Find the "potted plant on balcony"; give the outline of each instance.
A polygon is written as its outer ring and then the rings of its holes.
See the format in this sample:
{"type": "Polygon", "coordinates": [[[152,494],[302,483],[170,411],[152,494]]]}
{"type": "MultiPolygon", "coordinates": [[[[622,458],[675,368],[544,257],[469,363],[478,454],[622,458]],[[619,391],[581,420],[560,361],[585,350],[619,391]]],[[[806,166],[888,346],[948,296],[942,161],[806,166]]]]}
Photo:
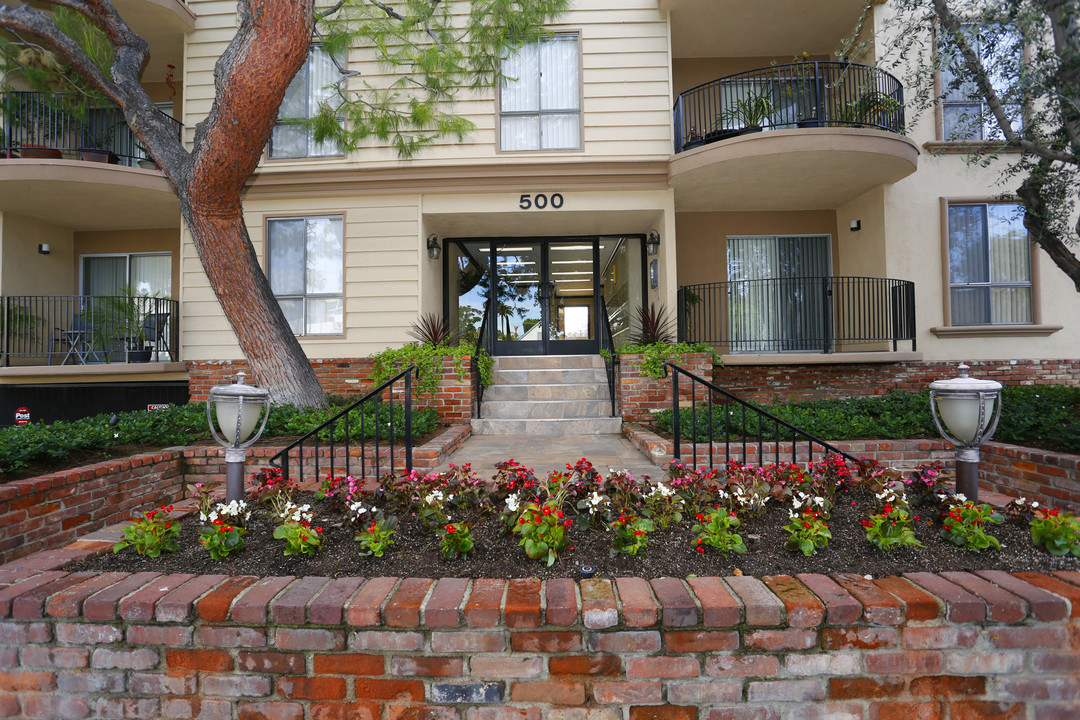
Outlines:
{"type": "Polygon", "coordinates": [[[97,360],[108,363],[114,360],[122,360],[126,358],[127,362],[149,362],[153,350],[146,347],[148,340],[146,316],[148,307],[154,296],[136,290],[128,285],[118,288],[115,295],[99,297],[93,310],[94,326],[94,354],[97,360]]]}
{"type": "Polygon", "coordinates": [[[111,150],[111,146],[115,128],[115,124],[95,127],[93,121],[93,110],[83,130],[82,144],[79,149],[81,161],[116,164],[120,158],[111,150]]]}
{"type": "Polygon", "coordinates": [[[716,128],[723,133],[735,135],[761,131],[763,127],[770,124],[776,110],[770,87],[766,86],[759,89],[751,89],[741,97],[733,101],[716,119],[716,128]]]}
{"type": "Polygon", "coordinates": [[[888,117],[901,108],[900,102],[895,98],[878,90],[864,90],[857,96],[841,104],[836,115],[836,124],[855,127],[874,126],[888,126],[888,117]]]}

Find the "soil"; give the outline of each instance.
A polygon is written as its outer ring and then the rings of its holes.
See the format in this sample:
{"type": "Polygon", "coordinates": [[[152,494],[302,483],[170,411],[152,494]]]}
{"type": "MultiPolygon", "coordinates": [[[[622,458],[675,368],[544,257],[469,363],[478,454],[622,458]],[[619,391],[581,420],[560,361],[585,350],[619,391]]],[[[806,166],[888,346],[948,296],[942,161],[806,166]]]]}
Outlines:
{"type": "Polygon", "coordinates": [[[782,527],[789,522],[786,508],[774,504],[764,516],[747,519],[739,529],[749,553],[724,557],[711,550],[703,556],[695,551],[691,520],[650,534],[648,548],[641,556],[610,556],[611,534],[597,530],[583,531],[577,523],[568,533],[570,545],[551,568],[528,558],[515,535],[506,535],[496,517],[474,526],[475,551],[452,562],[441,557],[437,536],[412,517],[401,517],[394,543],[382,558],[360,556],[352,527],[326,513],[319,502],[306,498],[318,515],[314,524],[324,526],[324,545],[315,557],[283,556],[283,541],[273,539],[270,521],[253,516],[243,549],[217,562],[198,543],[200,524],[195,515],[183,519],[179,551],[154,559],[136,555],[130,548],[114,555],[110,553],[68,566],[69,570],[215,574],[260,576],[349,576],[542,578],[581,577],[581,566],[594,566],[596,577],[664,577],[745,575],[754,576],[806,573],[852,573],[882,577],[906,572],[996,569],[1019,571],[1080,570],[1080,559],[1056,558],[1032,547],[1026,520],[1010,520],[989,530],[1001,543],[1003,549],[974,552],[951,545],[939,536],[940,526],[935,507],[915,507],[921,519],[914,524],[915,535],[926,547],[881,551],[868,542],[860,520],[869,515],[872,497],[856,489],[839,494],[829,525],[833,536],[828,546],[809,558],[783,548],[788,536],[782,527]]]}

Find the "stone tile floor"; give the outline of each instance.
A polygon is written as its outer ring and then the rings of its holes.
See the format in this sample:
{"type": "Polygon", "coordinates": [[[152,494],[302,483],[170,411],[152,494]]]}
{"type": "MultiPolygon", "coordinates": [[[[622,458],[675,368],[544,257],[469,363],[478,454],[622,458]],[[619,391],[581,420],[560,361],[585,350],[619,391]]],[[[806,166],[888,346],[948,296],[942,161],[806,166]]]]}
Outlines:
{"type": "Polygon", "coordinates": [[[613,469],[628,471],[636,477],[647,475],[655,479],[663,477],[664,471],[638,450],[622,434],[603,434],[563,438],[541,438],[473,435],[437,469],[443,471],[451,463],[459,466],[469,462],[480,478],[490,478],[494,473],[495,464],[512,458],[526,467],[533,468],[539,477],[553,470],[565,470],[567,463],[573,464],[585,457],[605,476],[613,469]]]}

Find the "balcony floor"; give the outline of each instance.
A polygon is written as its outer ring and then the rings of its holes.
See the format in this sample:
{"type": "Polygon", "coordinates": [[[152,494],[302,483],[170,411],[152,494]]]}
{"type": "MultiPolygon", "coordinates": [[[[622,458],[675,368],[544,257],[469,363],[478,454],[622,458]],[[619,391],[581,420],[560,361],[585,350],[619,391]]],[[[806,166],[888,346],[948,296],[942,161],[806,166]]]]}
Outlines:
{"type": "Polygon", "coordinates": [[[680,211],[727,211],[802,210],[835,208],[882,184],[894,183],[915,172],[919,150],[914,142],[903,136],[879,130],[837,127],[773,130],[749,133],[682,152],[672,158],[670,165],[670,182],[675,191],[676,208],[680,211]]]}

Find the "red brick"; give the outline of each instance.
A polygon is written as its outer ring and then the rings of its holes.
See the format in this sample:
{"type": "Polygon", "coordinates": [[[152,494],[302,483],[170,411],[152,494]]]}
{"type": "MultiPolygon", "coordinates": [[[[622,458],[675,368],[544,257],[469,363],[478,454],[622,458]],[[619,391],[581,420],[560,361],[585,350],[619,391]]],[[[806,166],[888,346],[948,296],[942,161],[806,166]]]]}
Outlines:
{"type": "Polygon", "coordinates": [[[577,623],[579,613],[576,582],[568,578],[560,578],[546,581],[545,585],[546,601],[546,620],[548,624],[558,626],[570,626],[577,623]]]}
{"type": "Polygon", "coordinates": [[[593,654],[581,656],[558,656],[549,658],[549,671],[552,676],[571,675],[587,675],[618,676],[622,669],[622,663],[618,655],[593,654]]]}
{"type": "Polygon", "coordinates": [[[900,696],[904,693],[905,683],[903,679],[898,677],[875,678],[861,677],[829,678],[829,697],[833,699],[844,700],[871,698],[888,698],[900,696]]]}
{"type": "Polygon", "coordinates": [[[914,674],[937,673],[941,672],[943,668],[942,656],[938,653],[926,652],[890,652],[869,654],[865,656],[866,671],[870,674],[914,674]]]}
{"type": "Polygon", "coordinates": [[[688,657],[671,657],[659,656],[657,657],[629,657],[625,659],[625,674],[628,679],[659,678],[663,679],[670,678],[695,677],[699,674],[700,668],[699,662],[696,658],[688,657]]]}
{"type": "Polygon", "coordinates": [[[539,627],[542,622],[541,595],[541,585],[540,580],[533,578],[510,579],[504,604],[504,614],[506,626],[513,628],[532,628],[539,627]]]}
{"type": "Polygon", "coordinates": [[[783,602],[786,612],[788,626],[800,628],[815,627],[824,622],[825,614],[824,606],[806,587],[792,577],[784,575],[766,576],[761,579],[775,595],[783,602]]]}
{"type": "Polygon", "coordinates": [[[611,627],[618,624],[618,613],[616,600],[611,580],[593,578],[582,580],[580,584],[582,604],[582,617],[585,627],[593,630],[611,627]]]}
{"type": "MultiPolygon", "coordinates": [[[[1070,617],[1075,618],[1080,617],[1080,588],[1056,578],[1033,572],[1020,572],[1015,574],[1016,577],[1056,596],[1067,599],[1071,607],[1070,617]]],[[[1049,619],[1036,616],[1039,620],[1049,619]]]]}
{"type": "Polygon", "coordinates": [[[239,720],[304,720],[304,707],[301,703],[269,701],[271,702],[242,702],[238,704],[239,720]]]}
{"type": "Polygon", "coordinates": [[[629,627],[646,627],[656,624],[657,618],[657,611],[656,602],[653,597],[649,583],[645,579],[630,577],[617,578],[615,582],[622,610],[624,624],[629,627]]]}
{"type": "Polygon", "coordinates": [[[828,627],[822,629],[822,649],[827,650],[852,649],[877,649],[898,647],[900,643],[900,631],[895,628],[865,628],[864,627],[828,627]]]}
{"type": "Polygon", "coordinates": [[[961,623],[983,622],[986,618],[986,612],[985,605],[981,599],[956,585],[937,575],[926,572],[904,573],[905,578],[941,599],[946,605],[946,618],[952,622],[961,623]]]}
{"type": "Polygon", "coordinates": [[[263,578],[242,592],[232,603],[232,619],[239,623],[262,624],[266,623],[269,615],[268,610],[271,601],[295,579],[293,576],[263,578]]]}
{"type": "Polygon", "coordinates": [[[198,629],[197,639],[200,645],[214,647],[262,647],[267,645],[267,631],[262,628],[256,628],[229,626],[223,627],[203,626],[198,629]]]}
{"type": "Polygon", "coordinates": [[[397,578],[374,578],[365,583],[347,604],[345,611],[345,619],[347,624],[355,626],[382,625],[382,604],[387,601],[397,584],[397,578]]]}
{"type": "Polygon", "coordinates": [[[182,622],[188,620],[197,600],[217,586],[229,579],[227,575],[199,575],[169,593],[157,602],[154,613],[154,618],[159,622],[182,622]]]}
{"type": "MultiPolygon", "coordinates": [[[[469,707],[468,711],[467,720],[540,720],[540,708],[535,707],[529,708],[499,707],[469,707]]],[[[559,711],[554,709],[549,712],[549,718],[554,719],[559,711]]],[[[587,720],[583,716],[582,720],[587,720]]]]}
{"type": "Polygon", "coordinates": [[[804,629],[793,628],[781,630],[754,630],[744,634],[744,646],[748,649],[757,649],[767,651],[796,650],[806,650],[816,646],[818,641],[816,632],[804,629]]]}
{"type": "Polygon", "coordinates": [[[862,614],[862,605],[839,585],[825,575],[811,574],[797,574],[796,578],[809,588],[825,605],[827,622],[831,625],[842,625],[857,622],[862,614]]]}
{"type": "Polygon", "coordinates": [[[726,652],[738,649],[740,640],[738,631],[714,630],[685,630],[683,631],[665,631],[664,636],[664,646],[669,653],[726,652]]]}
{"type": "MultiPolygon", "coordinates": [[[[52,581],[18,594],[11,601],[11,616],[16,619],[33,619],[43,617],[46,599],[55,593],[59,593],[94,577],[93,573],[74,573],[55,578],[52,581]]],[[[27,586],[27,582],[13,587],[27,586]]]]}
{"type": "Polygon", "coordinates": [[[976,575],[965,572],[942,572],[941,576],[979,597],[986,603],[987,611],[987,619],[1002,622],[1017,622],[1025,618],[1027,614],[1027,603],[1020,598],[976,575]]]}
{"type": "Polygon", "coordinates": [[[687,579],[687,583],[691,588],[701,607],[703,615],[703,624],[708,627],[731,627],[737,625],[741,622],[741,609],[739,603],[731,593],[720,578],[712,577],[692,577],[687,579]]]}
{"type": "Polygon", "coordinates": [[[191,574],[174,574],[154,579],[153,582],[145,584],[138,590],[119,601],[119,616],[125,620],[133,622],[147,622],[154,619],[154,609],[157,601],[176,588],[195,577],[191,574]]]}
{"type": "Polygon", "coordinates": [[[582,705],[585,701],[585,687],[583,682],[567,680],[550,680],[546,681],[515,681],[511,687],[511,698],[513,702],[539,702],[560,705],[582,705]]]}
{"type": "Polygon", "coordinates": [[[258,581],[258,578],[249,576],[240,576],[230,578],[199,600],[196,607],[199,615],[205,622],[225,622],[228,618],[231,605],[236,596],[258,581]]]}
{"type": "Polygon", "coordinates": [[[21,649],[21,663],[15,663],[14,658],[17,651],[11,647],[12,659],[8,666],[13,667],[18,664],[25,668],[36,667],[75,668],[86,668],[89,663],[89,650],[84,648],[74,648],[27,646],[21,649]]]}
{"type": "Polygon", "coordinates": [[[9,692],[38,692],[54,690],[56,686],[56,678],[54,673],[50,672],[12,671],[0,671],[0,686],[9,692]]]}
{"type": "Polygon", "coordinates": [[[46,612],[52,617],[78,617],[86,598],[129,577],[129,573],[111,572],[97,575],[78,585],[53,595],[49,600],[46,606],[46,612]]]}
{"type": "Polygon", "coordinates": [[[716,677],[772,677],[779,674],[779,661],[776,656],[768,655],[738,655],[723,654],[707,657],[705,661],[705,674],[716,677]]]}
{"type": "Polygon", "coordinates": [[[326,702],[324,703],[311,703],[310,708],[310,720],[379,720],[381,714],[379,705],[375,703],[359,702],[326,702]]]}
{"type": "Polygon", "coordinates": [[[595,701],[600,704],[614,704],[618,705],[631,704],[650,704],[662,702],[661,691],[661,683],[657,681],[637,681],[633,682],[621,681],[605,681],[593,683],[593,696],[595,701]]]}
{"type": "Polygon", "coordinates": [[[89,717],[92,711],[90,704],[84,698],[72,698],[51,694],[49,695],[28,695],[22,698],[22,711],[26,717],[38,717],[54,719],[75,719],[89,717]]]}
{"type": "Polygon", "coordinates": [[[480,631],[446,632],[432,632],[431,637],[431,652],[442,653],[502,652],[505,647],[505,640],[504,633],[499,631],[480,631]]]}
{"type": "Polygon", "coordinates": [[[544,662],[542,658],[534,656],[508,655],[476,655],[470,658],[470,673],[473,677],[482,678],[534,678],[541,676],[544,666],[544,662]]]}
{"type": "Polygon", "coordinates": [[[778,626],[784,623],[784,604],[768,588],[763,582],[755,578],[743,576],[725,578],[736,596],[741,600],[744,610],[745,624],[751,626],[778,626]]]}
{"type": "Polygon", "coordinates": [[[371,679],[365,678],[355,680],[355,697],[372,700],[400,700],[423,701],[425,696],[424,682],[417,680],[383,679],[371,679]]]}
{"type": "Polygon", "coordinates": [[[461,624],[462,604],[469,585],[469,580],[465,578],[443,578],[437,582],[424,608],[424,624],[428,627],[456,627],[461,624]]]}
{"type": "Polygon", "coordinates": [[[904,648],[913,650],[973,648],[979,634],[978,628],[969,626],[948,626],[946,627],[905,627],[902,631],[902,642],[904,648]]]}
{"type": "MultiPolygon", "coordinates": [[[[294,674],[306,671],[306,662],[305,655],[300,653],[263,652],[239,651],[237,655],[238,669],[249,672],[264,672],[276,674],[294,674]]],[[[322,656],[315,655],[316,661],[322,656]]]]}
{"type": "Polygon", "coordinates": [[[379,676],[385,674],[385,659],[383,655],[365,654],[315,654],[313,658],[313,672],[317,675],[342,675],[379,676]]]}
{"type": "Polygon", "coordinates": [[[209,650],[175,649],[166,649],[165,653],[166,661],[169,670],[177,671],[182,670],[192,670],[209,672],[220,671],[228,671],[233,669],[233,660],[227,651],[209,650]]]}
{"type": "Polygon", "coordinates": [[[699,624],[698,610],[690,593],[681,579],[667,577],[661,577],[650,581],[654,593],[662,608],[662,624],[666,627],[682,627],[693,626],[699,624]]]}
{"type": "Polygon", "coordinates": [[[273,623],[281,625],[301,625],[307,622],[307,605],[319,592],[329,584],[329,578],[314,576],[302,578],[293,583],[273,600],[270,613],[273,623]]]}
{"type": "Polygon", "coordinates": [[[344,632],[321,629],[307,628],[282,628],[278,627],[275,634],[275,643],[278,648],[286,650],[343,650],[345,645],[344,632]]]}
{"type": "Polygon", "coordinates": [[[460,713],[456,708],[440,706],[410,705],[406,706],[398,705],[388,705],[387,710],[387,720],[460,720],[460,713]]]}
{"type": "Polygon", "coordinates": [[[570,631],[527,631],[511,633],[511,648],[513,652],[538,652],[549,653],[582,651],[582,644],[581,633],[570,631]]]}
{"type": "Polygon", "coordinates": [[[730,706],[728,707],[716,707],[710,708],[703,720],[779,720],[779,711],[775,707],[765,706],[730,706]]]}
{"type": "Polygon", "coordinates": [[[910,693],[914,696],[935,697],[939,699],[963,697],[983,694],[986,690],[986,682],[985,677],[970,677],[938,675],[920,677],[911,679],[910,693]]]}
{"type": "Polygon", "coordinates": [[[950,720],[1023,720],[1026,716],[1025,704],[986,701],[949,702],[948,707],[950,720]]]}
{"type": "Polygon", "coordinates": [[[900,601],[879,587],[870,580],[852,573],[833,574],[833,579],[859,601],[863,606],[863,614],[867,622],[879,625],[899,625],[904,621],[905,617],[904,609],[900,601]]]}
{"type": "Polygon", "coordinates": [[[1022,672],[1024,668],[1024,660],[1023,653],[1019,651],[998,652],[983,652],[969,651],[961,653],[948,653],[946,657],[945,670],[951,673],[964,675],[971,674],[1016,674],[1022,672]]]}
{"type": "Polygon", "coordinates": [[[419,651],[423,649],[424,635],[419,632],[393,631],[366,630],[352,633],[349,639],[349,648],[354,650],[401,651],[419,651]]]}
{"type": "Polygon", "coordinates": [[[337,700],[345,698],[347,689],[345,680],[341,678],[325,677],[279,677],[276,683],[276,689],[278,694],[288,699],[311,700],[337,700]]]}
{"type": "Polygon", "coordinates": [[[149,648],[133,649],[119,649],[97,648],[92,652],[91,667],[106,669],[139,670],[151,669],[157,666],[159,661],[159,655],[157,651],[149,648]]]}
{"type": "Polygon", "coordinates": [[[181,646],[191,644],[193,632],[191,627],[157,625],[129,625],[127,631],[127,641],[132,644],[181,646]]]}
{"type": "Polygon", "coordinates": [[[1007,648],[1041,648],[1056,649],[1067,647],[1069,639],[1069,633],[1065,626],[1057,627],[993,627],[986,630],[989,641],[994,647],[1007,648]]]}
{"type": "Polygon", "coordinates": [[[60,623],[55,626],[56,641],[67,644],[81,644],[98,645],[119,642],[123,637],[122,631],[117,627],[110,625],[84,624],[74,624],[60,623]]]}
{"type": "Polygon", "coordinates": [[[507,584],[506,580],[486,579],[475,579],[465,610],[466,623],[470,628],[483,627],[494,627],[499,624],[501,617],[501,610],[503,597],[507,584]]]}
{"type": "Polygon", "coordinates": [[[311,601],[308,608],[309,623],[319,625],[339,625],[343,623],[345,614],[345,606],[363,582],[363,578],[351,577],[334,579],[330,585],[311,601]]]}
{"type": "Polygon", "coordinates": [[[697,720],[697,709],[691,706],[663,705],[661,706],[631,706],[629,716],[630,720],[697,720]]]}

